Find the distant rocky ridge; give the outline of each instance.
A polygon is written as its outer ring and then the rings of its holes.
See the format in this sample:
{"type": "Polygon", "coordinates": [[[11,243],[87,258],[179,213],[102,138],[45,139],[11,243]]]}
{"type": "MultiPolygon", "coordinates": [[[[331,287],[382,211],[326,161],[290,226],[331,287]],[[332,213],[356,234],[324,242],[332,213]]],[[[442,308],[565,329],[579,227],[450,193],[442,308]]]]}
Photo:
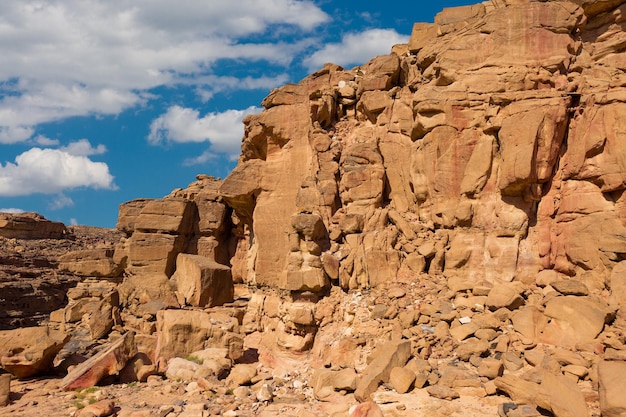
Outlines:
{"type": "MultiPolygon", "coordinates": [[[[69,305],[52,313],[50,326],[79,334],[60,351],[59,366],[77,354],[88,354],[92,341],[109,339],[121,364],[103,354],[101,371],[66,377],[62,386],[74,388],[114,374],[142,381],[158,373],[218,392],[218,386],[253,386],[257,400],[264,384],[279,392],[287,382],[243,367],[251,360],[259,360],[269,373],[301,363],[304,383],[313,389],[307,400],[351,404],[384,397],[385,393],[426,389],[431,397],[451,400],[461,395],[488,396],[505,393],[513,403],[501,415],[539,415],[536,406],[557,416],[622,415],[626,409],[622,374],[626,366],[626,146],[626,0],[550,1],[496,0],[442,11],[433,24],[415,23],[409,43],[349,71],[331,63],[298,83],[275,89],[263,102],[264,112],[247,117],[239,164],[224,181],[206,176],[162,199],[137,199],[121,205],[117,228],[126,235],[119,244],[69,254],[60,260],[59,270],[87,279],[68,293],[69,305]],[[190,365],[189,355],[206,358],[205,368],[190,365]]],[[[10,365],[30,366],[17,356],[10,365]]],[[[407,404],[401,415],[413,415],[407,404]]]]}
{"type": "Polygon", "coordinates": [[[82,281],[83,277],[58,270],[59,259],[63,256],[78,250],[99,247],[110,247],[119,242],[123,234],[117,231],[85,226],[66,226],[62,223],[49,221],[42,216],[34,213],[12,214],[0,213],[0,306],[0,330],[37,325],[47,320],[51,312],[64,306],[67,302],[66,292],[82,281]]]}
{"type": "Polygon", "coordinates": [[[18,214],[0,213],[0,237],[31,240],[36,239],[61,239],[68,235],[68,231],[66,227],[63,223],[49,221],[42,216],[36,213],[22,213],[18,214]]]}

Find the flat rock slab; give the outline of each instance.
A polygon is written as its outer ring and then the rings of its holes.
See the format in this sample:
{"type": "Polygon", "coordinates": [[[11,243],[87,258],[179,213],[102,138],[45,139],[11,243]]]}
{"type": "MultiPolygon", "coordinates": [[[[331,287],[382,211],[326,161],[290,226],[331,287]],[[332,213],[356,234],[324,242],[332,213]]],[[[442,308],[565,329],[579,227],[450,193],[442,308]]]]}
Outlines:
{"type": "Polygon", "coordinates": [[[97,354],[79,365],[70,372],[61,382],[61,388],[67,390],[72,390],[80,388],[88,388],[94,386],[103,378],[107,376],[116,374],[122,370],[128,360],[136,354],[136,347],[134,341],[134,333],[130,331],[97,354]]]}

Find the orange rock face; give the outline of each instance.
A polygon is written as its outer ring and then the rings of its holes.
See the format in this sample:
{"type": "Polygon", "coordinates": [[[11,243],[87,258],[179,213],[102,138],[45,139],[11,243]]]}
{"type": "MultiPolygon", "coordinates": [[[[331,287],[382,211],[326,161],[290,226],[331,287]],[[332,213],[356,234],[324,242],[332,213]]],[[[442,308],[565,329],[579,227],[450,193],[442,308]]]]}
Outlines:
{"type": "Polygon", "coordinates": [[[293,290],[321,290],[330,284],[319,259],[324,252],[339,259],[339,283],[346,288],[363,288],[393,279],[413,253],[412,248],[432,240],[444,242],[424,262],[425,271],[474,277],[488,285],[527,277],[546,268],[572,276],[589,270],[604,274],[626,250],[626,233],[621,198],[626,178],[620,146],[622,100],[626,100],[618,81],[608,82],[622,72],[620,47],[605,40],[620,17],[607,15],[591,24],[589,20],[615,6],[594,2],[519,2],[491,3],[443,10],[432,24],[416,24],[405,54],[378,57],[363,66],[348,71],[330,64],[298,83],[274,90],[264,102],[265,112],[248,117],[239,165],[222,186],[223,195],[247,231],[248,251],[232,258],[247,282],[293,290]],[[309,244],[292,228],[291,219],[304,213],[320,216],[328,235],[309,244]]]}

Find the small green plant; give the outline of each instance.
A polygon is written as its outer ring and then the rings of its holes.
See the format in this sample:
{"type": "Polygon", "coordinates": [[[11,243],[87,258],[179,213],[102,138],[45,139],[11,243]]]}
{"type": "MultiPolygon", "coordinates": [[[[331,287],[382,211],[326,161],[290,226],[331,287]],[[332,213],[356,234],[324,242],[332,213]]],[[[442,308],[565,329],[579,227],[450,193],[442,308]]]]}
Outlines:
{"type": "Polygon", "coordinates": [[[190,355],[185,358],[188,362],[189,361],[202,365],[205,359],[199,358],[193,355],[190,355]]]}
{"type": "Polygon", "coordinates": [[[80,410],[81,409],[85,407],[85,404],[81,401],[77,400],[75,401],[74,401],[72,405],[76,408],[80,410]]]}
{"type": "Polygon", "coordinates": [[[95,387],[84,388],[86,389],[80,388],[76,389],[75,396],[78,399],[85,399],[90,394],[92,394],[98,391],[98,387],[93,386],[95,387]]]}
{"type": "Polygon", "coordinates": [[[226,392],[226,395],[234,395],[234,392],[232,388],[230,390],[229,388],[226,392]]]}

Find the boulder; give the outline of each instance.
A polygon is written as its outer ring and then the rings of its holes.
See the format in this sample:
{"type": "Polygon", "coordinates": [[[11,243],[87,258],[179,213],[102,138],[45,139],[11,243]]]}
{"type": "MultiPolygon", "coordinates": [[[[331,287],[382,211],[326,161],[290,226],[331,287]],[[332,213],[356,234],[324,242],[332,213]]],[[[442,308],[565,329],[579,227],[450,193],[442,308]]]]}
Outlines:
{"type": "Polygon", "coordinates": [[[119,288],[120,304],[132,311],[137,311],[148,308],[151,310],[158,310],[169,307],[179,307],[175,292],[172,283],[165,274],[157,273],[144,273],[137,275],[127,275],[119,288]]]}
{"type": "Polygon", "coordinates": [[[245,385],[249,385],[254,377],[257,375],[257,368],[255,364],[237,364],[232,368],[230,373],[226,380],[227,385],[234,387],[245,385]]]}
{"type": "Polygon", "coordinates": [[[110,343],[99,352],[87,360],[78,365],[69,372],[63,379],[60,385],[61,389],[68,390],[74,390],[80,388],[88,388],[94,386],[106,376],[117,375],[125,366],[128,360],[132,358],[136,353],[136,349],[133,332],[129,332],[124,335],[115,341],[110,343]]]}
{"type": "MultiPolygon", "coordinates": [[[[102,299],[93,310],[91,310],[87,319],[87,324],[91,338],[94,340],[100,339],[110,332],[114,324],[114,309],[117,310],[117,314],[119,315],[119,311],[118,307],[113,305],[108,299],[102,299]]],[[[117,292],[115,292],[116,296],[117,292]]]]}
{"type": "Polygon", "coordinates": [[[116,226],[117,229],[125,233],[129,236],[135,231],[135,223],[141,211],[151,199],[140,198],[120,204],[119,209],[118,220],[116,226]]]}
{"type": "Polygon", "coordinates": [[[238,322],[236,318],[223,316],[213,316],[209,313],[204,311],[180,310],[162,310],[157,312],[157,333],[158,337],[156,357],[160,367],[164,367],[167,360],[176,357],[186,357],[194,352],[209,348],[224,348],[228,350],[228,357],[233,360],[239,359],[243,354],[243,339],[238,332],[238,322]]]}
{"type": "Polygon", "coordinates": [[[598,368],[599,394],[600,396],[600,409],[602,416],[611,417],[626,416],[626,398],[624,394],[626,387],[624,376],[624,372],[626,372],[626,361],[600,361],[598,368]]]}
{"type": "Polygon", "coordinates": [[[536,404],[540,394],[540,385],[534,382],[525,380],[510,373],[494,379],[495,386],[500,390],[506,393],[514,402],[524,404],[536,404]]]}
{"type": "Polygon", "coordinates": [[[393,342],[394,341],[385,343],[377,349],[376,355],[372,362],[365,368],[359,379],[355,393],[355,398],[360,401],[365,401],[378,387],[383,382],[388,382],[392,369],[396,367],[403,367],[408,360],[411,354],[411,347],[409,341],[401,341],[393,342]]]}
{"type": "Polygon", "coordinates": [[[181,380],[186,382],[190,382],[194,381],[197,371],[201,368],[201,364],[197,363],[198,362],[177,357],[173,358],[167,362],[167,367],[165,371],[165,375],[169,380],[174,381],[181,380]]]}
{"type": "Polygon", "coordinates": [[[187,243],[185,236],[177,235],[154,233],[136,232],[128,239],[128,271],[136,275],[161,273],[170,277],[174,272],[176,259],[178,254],[184,251],[187,243]]]}
{"type": "Polygon", "coordinates": [[[414,382],[416,378],[415,373],[411,370],[404,367],[397,367],[392,369],[389,378],[389,382],[393,387],[399,394],[403,394],[409,391],[414,382]]]}
{"type": "Polygon", "coordinates": [[[171,279],[176,283],[176,293],[180,304],[198,307],[211,307],[223,305],[225,303],[233,301],[234,289],[232,277],[230,268],[224,265],[219,264],[211,259],[197,255],[179,254],[177,258],[176,267],[176,271],[171,279]]]}
{"type": "MultiPolygon", "coordinates": [[[[156,374],[157,371],[155,366],[150,358],[146,353],[140,351],[133,356],[133,357],[129,359],[124,367],[119,374],[119,379],[121,383],[129,383],[137,381],[141,382],[145,382],[149,376],[156,374]]],[[[141,349],[138,345],[137,350],[141,349]]]]}
{"type": "Polygon", "coordinates": [[[494,286],[487,296],[486,305],[490,310],[496,310],[500,308],[507,308],[510,310],[514,310],[521,306],[524,302],[524,301],[521,295],[521,289],[517,283],[502,283],[494,286]]]}
{"type": "Polygon", "coordinates": [[[196,205],[186,199],[178,198],[164,198],[166,199],[152,200],[147,201],[141,210],[135,221],[134,228],[135,231],[146,233],[161,233],[177,235],[191,234],[193,230],[194,221],[196,221],[197,211],[196,205]]]}
{"type": "Polygon", "coordinates": [[[46,326],[34,327],[3,331],[0,331],[0,366],[20,379],[43,373],[51,372],[54,358],[57,354],[71,337],[60,331],[53,330],[46,326]]]}
{"type": "Polygon", "coordinates": [[[546,325],[540,338],[541,341],[559,346],[574,346],[579,343],[587,343],[593,340],[603,329],[610,312],[607,305],[603,304],[588,297],[566,296],[554,298],[547,303],[544,314],[550,319],[549,323],[546,325]]]}
{"type": "Polygon", "coordinates": [[[492,358],[491,357],[482,359],[478,368],[478,376],[486,377],[490,379],[494,379],[503,375],[504,369],[503,363],[500,359],[492,358]]]}
{"type": "Polygon", "coordinates": [[[102,400],[86,406],[81,410],[78,413],[77,417],[105,417],[109,416],[113,414],[115,410],[115,402],[112,400],[102,400]]]}
{"type": "Polygon", "coordinates": [[[325,396],[326,390],[329,388],[334,391],[344,390],[352,392],[356,389],[357,379],[357,375],[354,369],[348,368],[341,370],[336,370],[326,369],[322,368],[315,371],[311,379],[311,384],[316,398],[321,399],[325,396]]]}
{"type": "Polygon", "coordinates": [[[545,404],[539,403],[537,404],[552,411],[555,417],[589,417],[590,413],[583,394],[575,382],[561,374],[557,375],[548,372],[544,374],[540,387],[541,393],[549,405],[549,409],[545,404]]]}

